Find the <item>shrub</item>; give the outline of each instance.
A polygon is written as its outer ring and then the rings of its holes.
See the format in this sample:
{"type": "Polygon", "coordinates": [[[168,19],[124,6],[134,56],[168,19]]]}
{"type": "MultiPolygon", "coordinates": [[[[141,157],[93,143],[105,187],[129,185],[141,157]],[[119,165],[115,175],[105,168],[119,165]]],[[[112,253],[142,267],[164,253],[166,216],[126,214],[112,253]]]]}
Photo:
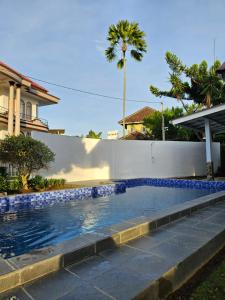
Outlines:
{"type": "Polygon", "coordinates": [[[39,175],[34,176],[36,177],[31,178],[28,182],[28,184],[29,188],[30,188],[37,191],[43,189],[47,188],[48,186],[48,180],[39,175]]]}
{"type": "Polygon", "coordinates": [[[65,185],[65,179],[56,179],[52,178],[48,179],[41,177],[43,176],[37,175],[35,177],[31,178],[28,182],[29,188],[36,191],[44,189],[53,188],[57,188],[61,187],[65,185]]]}
{"type": "Polygon", "coordinates": [[[0,192],[7,192],[7,191],[9,187],[8,181],[6,177],[4,176],[0,176],[0,192]]]}

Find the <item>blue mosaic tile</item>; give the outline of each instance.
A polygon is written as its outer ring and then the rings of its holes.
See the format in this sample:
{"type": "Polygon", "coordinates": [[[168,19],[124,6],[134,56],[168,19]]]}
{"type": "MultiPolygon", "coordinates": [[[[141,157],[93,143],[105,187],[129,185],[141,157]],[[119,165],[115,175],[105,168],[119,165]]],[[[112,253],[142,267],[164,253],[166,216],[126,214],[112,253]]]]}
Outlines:
{"type": "Polygon", "coordinates": [[[77,189],[62,190],[56,191],[45,192],[22,195],[8,196],[0,197],[0,214],[10,210],[16,210],[28,207],[35,208],[53,205],[54,203],[63,202],[74,200],[81,200],[89,198],[93,198],[105,196],[114,193],[121,193],[126,191],[126,187],[125,183],[118,183],[110,185],[93,187],[89,187],[77,189]]]}

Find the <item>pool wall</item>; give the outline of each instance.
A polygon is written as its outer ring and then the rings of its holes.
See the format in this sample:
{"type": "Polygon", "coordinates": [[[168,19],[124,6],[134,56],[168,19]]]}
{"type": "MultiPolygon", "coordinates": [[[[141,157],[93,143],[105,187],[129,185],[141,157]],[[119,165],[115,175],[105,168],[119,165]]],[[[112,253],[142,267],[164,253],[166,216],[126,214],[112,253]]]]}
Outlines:
{"type": "Polygon", "coordinates": [[[120,182],[125,183],[126,187],[130,187],[143,186],[145,185],[150,186],[155,186],[183,188],[202,189],[206,189],[210,190],[212,189],[221,190],[225,190],[225,181],[216,181],[196,180],[192,180],[172,179],[152,178],[136,178],[138,179],[133,179],[121,180],[117,181],[120,182]]]}
{"type": "Polygon", "coordinates": [[[35,193],[27,194],[16,194],[18,195],[0,197],[0,212],[4,212],[9,210],[12,211],[22,205],[26,206],[35,207],[46,206],[56,202],[64,202],[72,200],[80,200],[88,198],[94,198],[112,194],[113,193],[121,193],[126,191],[126,187],[125,183],[118,183],[114,184],[92,187],[88,187],[73,189],[69,189],[53,191],[35,193]]]}
{"type": "Polygon", "coordinates": [[[190,180],[172,179],[150,178],[139,178],[137,179],[118,180],[115,184],[104,185],[93,187],[88,187],[73,189],[69,189],[53,191],[35,193],[27,194],[19,194],[11,196],[6,196],[0,197],[0,213],[17,211],[18,207],[25,206],[35,207],[47,206],[57,202],[64,202],[72,200],[80,200],[88,198],[94,198],[112,194],[113,193],[121,193],[126,191],[126,188],[141,186],[160,186],[164,187],[185,188],[197,189],[218,190],[225,190],[225,181],[212,181],[190,180]]]}

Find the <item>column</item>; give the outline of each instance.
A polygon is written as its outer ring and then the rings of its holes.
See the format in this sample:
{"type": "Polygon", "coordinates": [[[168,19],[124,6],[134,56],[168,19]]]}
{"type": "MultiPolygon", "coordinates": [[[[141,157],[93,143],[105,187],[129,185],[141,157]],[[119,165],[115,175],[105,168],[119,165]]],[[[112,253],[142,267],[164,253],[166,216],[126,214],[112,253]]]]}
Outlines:
{"type": "Polygon", "coordinates": [[[210,121],[207,119],[205,119],[205,130],[206,148],[206,159],[207,175],[207,179],[209,180],[213,180],[214,178],[213,162],[212,159],[212,140],[210,126],[210,121]]]}
{"type": "Polygon", "coordinates": [[[14,87],[15,83],[13,81],[9,81],[9,89],[8,106],[8,134],[9,136],[13,135],[13,130],[14,114],[14,87]]]}
{"type": "Polygon", "coordinates": [[[21,86],[22,85],[18,84],[16,86],[16,90],[15,107],[15,136],[21,135],[20,134],[20,106],[21,90],[21,86]]]}

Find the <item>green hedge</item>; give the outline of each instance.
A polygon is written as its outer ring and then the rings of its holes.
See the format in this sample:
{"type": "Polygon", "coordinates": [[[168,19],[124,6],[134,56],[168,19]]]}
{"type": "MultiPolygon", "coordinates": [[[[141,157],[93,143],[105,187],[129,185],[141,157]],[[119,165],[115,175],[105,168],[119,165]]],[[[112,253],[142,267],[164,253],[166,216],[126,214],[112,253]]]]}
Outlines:
{"type": "MultiPolygon", "coordinates": [[[[28,182],[29,189],[33,191],[38,191],[52,189],[58,188],[62,188],[65,184],[65,179],[53,179],[55,178],[48,179],[42,177],[42,176],[36,175],[35,177],[31,178],[28,182]]],[[[4,176],[0,176],[0,192],[5,192],[14,193],[18,192],[22,189],[22,185],[21,181],[17,178],[10,179],[4,176]]]]}

